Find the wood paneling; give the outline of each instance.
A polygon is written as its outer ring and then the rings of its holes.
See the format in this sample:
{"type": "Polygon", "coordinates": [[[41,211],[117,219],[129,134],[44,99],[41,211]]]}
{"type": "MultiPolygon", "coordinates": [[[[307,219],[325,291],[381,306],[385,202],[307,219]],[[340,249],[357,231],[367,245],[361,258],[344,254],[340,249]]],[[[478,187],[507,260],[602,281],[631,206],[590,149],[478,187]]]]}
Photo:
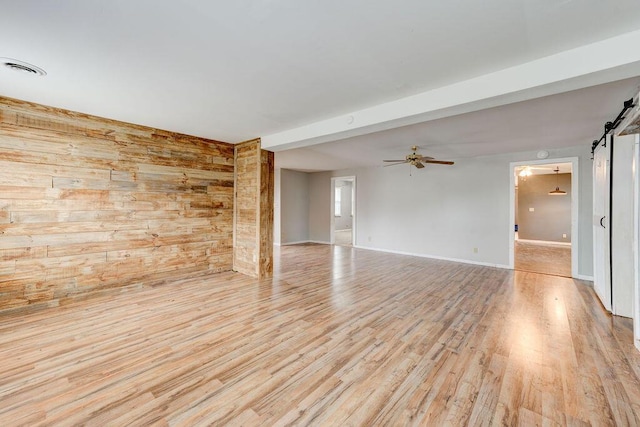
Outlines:
{"type": "Polygon", "coordinates": [[[271,275],[273,270],[273,211],[274,189],[274,154],[260,149],[260,140],[254,140],[235,145],[235,186],[236,190],[235,203],[234,270],[255,277],[267,277],[271,275]]]}
{"type": "Polygon", "coordinates": [[[113,287],[153,283],[171,276],[229,270],[232,266],[234,149],[230,144],[119,122],[0,97],[0,309],[22,307],[33,304],[54,305],[68,297],[113,287]]]}
{"type": "Polygon", "coordinates": [[[258,270],[259,268],[259,277],[269,277],[273,272],[273,225],[274,219],[273,215],[274,211],[274,153],[269,151],[261,150],[260,189],[260,196],[259,200],[260,206],[259,230],[260,230],[258,238],[260,250],[258,270]]]}
{"type": "Polygon", "coordinates": [[[634,347],[630,320],[606,314],[588,284],[567,278],[325,245],[284,246],[273,279],[255,279],[231,272],[172,282],[164,287],[130,289],[23,316],[6,314],[0,318],[0,426],[223,426],[232,425],[265,426],[640,426],[640,354],[634,347]]]}

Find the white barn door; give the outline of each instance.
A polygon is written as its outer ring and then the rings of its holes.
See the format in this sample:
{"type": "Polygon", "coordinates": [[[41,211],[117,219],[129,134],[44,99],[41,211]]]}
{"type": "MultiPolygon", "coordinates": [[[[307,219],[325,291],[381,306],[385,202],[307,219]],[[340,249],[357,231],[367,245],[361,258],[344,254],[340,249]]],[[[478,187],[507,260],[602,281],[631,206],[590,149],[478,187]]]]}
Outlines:
{"type": "Polygon", "coordinates": [[[612,305],[611,273],[610,230],[610,176],[609,172],[610,160],[611,135],[606,135],[605,141],[598,146],[594,152],[593,171],[593,242],[594,254],[593,258],[594,266],[594,289],[606,310],[611,311],[612,305]]]}
{"type": "Polygon", "coordinates": [[[612,206],[610,210],[612,239],[611,252],[612,261],[611,266],[612,314],[632,318],[634,306],[634,277],[635,273],[634,262],[634,180],[634,151],[637,135],[616,135],[613,142],[611,168],[612,190],[612,206]]]}

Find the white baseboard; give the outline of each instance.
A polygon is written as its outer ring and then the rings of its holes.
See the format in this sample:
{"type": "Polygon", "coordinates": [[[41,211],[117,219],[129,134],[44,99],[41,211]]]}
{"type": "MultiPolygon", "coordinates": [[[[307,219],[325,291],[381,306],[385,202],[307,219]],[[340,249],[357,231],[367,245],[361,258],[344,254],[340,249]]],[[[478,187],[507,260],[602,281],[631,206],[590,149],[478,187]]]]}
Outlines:
{"type": "Polygon", "coordinates": [[[301,241],[285,242],[281,242],[281,246],[295,245],[300,244],[309,243],[311,242],[307,240],[303,240],[301,241]]]}
{"type": "Polygon", "coordinates": [[[355,245],[357,246],[353,246],[359,249],[363,249],[381,252],[412,256],[424,258],[434,259],[468,264],[484,266],[505,269],[511,269],[508,265],[489,263],[463,259],[445,257],[423,254],[392,250],[376,248],[360,246],[355,245]]]}
{"type": "Polygon", "coordinates": [[[310,243],[321,244],[330,244],[329,242],[321,241],[308,240],[305,240],[301,241],[287,242],[283,242],[278,246],[284,246],[293,245],[310,243]]]}
{"type": "MultiPolygon", "coordinates": [[[[438,256],[408,252],[361,246],[357,245],[353,245],[354,248],[401,255],[415,256],[416,257],[434,259],[455,262],[467,264],[484,266],[512,270],[514,269],[507,265],[475,261],[471,260],[438,256]]],[[[306,241],[288,242],[279,244],[273,244],[276,246],[283,246],[310,243],[330,245],[331,243],[326,241],[304,240],[306,241]]],[[[578,275],[572,278],[580,280],[593,282],[593,276],[585,275],[578,275]]]]}

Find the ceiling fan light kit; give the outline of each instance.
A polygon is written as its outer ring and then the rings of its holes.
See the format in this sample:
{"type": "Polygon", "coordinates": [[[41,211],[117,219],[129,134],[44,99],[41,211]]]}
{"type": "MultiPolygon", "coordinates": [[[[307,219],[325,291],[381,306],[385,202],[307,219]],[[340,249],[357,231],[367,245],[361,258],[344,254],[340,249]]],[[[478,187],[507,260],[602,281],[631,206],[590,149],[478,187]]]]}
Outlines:
{"type": "Polygon", "coordinates": [[[449,161],[436,160],[432,157],[424,156],[417,153],[418,146],[411,146],[412,153],[407,155],[404,160],[383,160],[391,164],[389,164],[384,166],[392,166],[402,164],[409,164],[410,166],[414,166],[418,169],[421,169],[425,167],[424,163],[433,164],[453,165],[455,162],[449,161]]]}

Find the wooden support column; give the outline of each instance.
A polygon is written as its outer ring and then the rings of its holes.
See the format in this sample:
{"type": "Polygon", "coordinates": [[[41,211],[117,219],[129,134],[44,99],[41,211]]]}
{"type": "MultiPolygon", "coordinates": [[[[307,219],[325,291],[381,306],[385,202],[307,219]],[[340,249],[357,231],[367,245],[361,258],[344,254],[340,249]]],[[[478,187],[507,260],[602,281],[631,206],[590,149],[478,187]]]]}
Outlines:
{"type": "Polygon", "coordinates": [[[261,149],[260,139],[256,139],[235,145],[235,199],[233,269],[241,273],[254,277],[262,278],[271,276],[273,272],[273,215],[274,193],[274,157],[273,153],[261,149]]]}

